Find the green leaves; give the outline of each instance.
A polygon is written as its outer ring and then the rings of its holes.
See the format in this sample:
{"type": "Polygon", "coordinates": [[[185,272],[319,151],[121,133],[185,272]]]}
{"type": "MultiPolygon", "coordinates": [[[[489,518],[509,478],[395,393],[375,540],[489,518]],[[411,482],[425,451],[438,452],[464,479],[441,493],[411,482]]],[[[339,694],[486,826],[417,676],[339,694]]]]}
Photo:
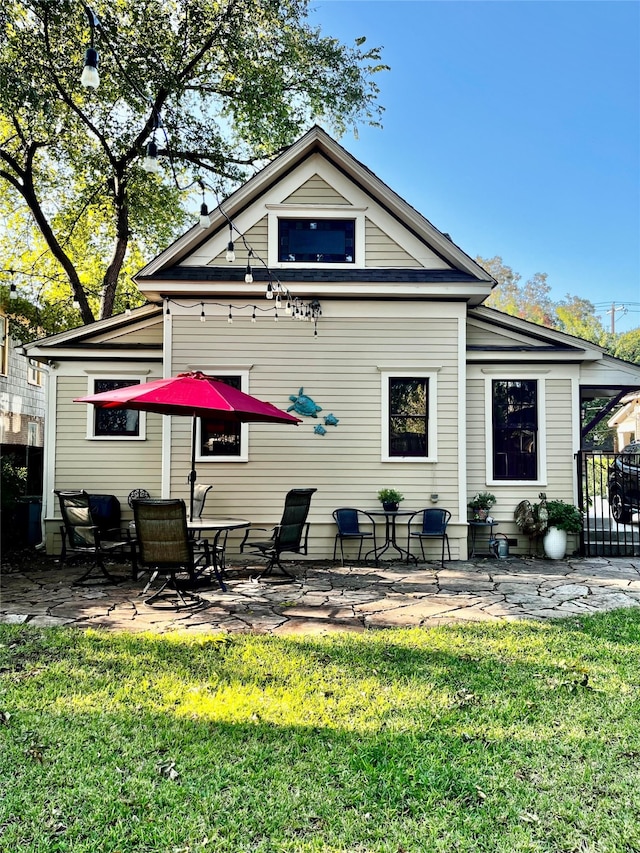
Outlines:
{"type": "MultiPolygon", "coordinates": [[[[223,194],[255,167],[264,163],[320,119],[340,135],[363,121],[377,124],[381,114],[374,77],[384,69],[378,48],[365,49],[363,37],[351,48],[307,24],[308,0],[173,0],[161,3],[144,0],[99,0],[91,5],[100,20],[93,37],[99,54],[100,86],[84,90],[79,83],[84,54],[91,35],[83,4],[70,0],[9,0],[2,13],[4,37],[0,43],[0,186],[11,193],[14,220],[0,232],[5,265],[29,276],[64,277],[67,301],[70,287],[79,303],[83,322],[109,315],[117,305],[116,293],[128,278],[125,259],[134,246],[147,261],[181,231],[193,203],[194,181],[203,177],[223,194]],[[141,170],[141,157],[154,129],[162,166],[160,178],[152,178],[141,170]],[[20,257],[27,245],[29,258],[20,257]]],[[[48,333],[65,326],[68,318],[54,319],[48,333]]],[[[51,297],[47,286],[38,294],[40,307],[51,297]]]]}

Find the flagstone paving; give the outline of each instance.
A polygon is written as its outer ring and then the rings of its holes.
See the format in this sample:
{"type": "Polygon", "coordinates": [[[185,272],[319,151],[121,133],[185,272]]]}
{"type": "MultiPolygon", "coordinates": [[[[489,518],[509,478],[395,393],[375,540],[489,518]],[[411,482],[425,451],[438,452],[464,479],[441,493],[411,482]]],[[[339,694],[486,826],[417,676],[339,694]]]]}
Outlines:
{"type": "MultiPolygon", "coordinates": [[[[341,565],[331,562],[299,562],[290,566],[295,579],[254,580],[261,567],[236,564],[229,569],[226,593],[214,586],[199,590],[201,605],[195,609],[167,610],[145,605],[140,594],[146,580],[73,585],[84,569],[77,566],[60,568],[54,559],[39,556],[3,566],[0,576],[0,623],[40,626],[70,626],[132,632],[253,632],[277,635],[310,634],[481,621],[494,622],[584,615],[616,608],[640,606],[640,558],[570,558],[560,562],[530,557],[448,562],[443,569],[438,563],[398,563],[341,565]]],[[[126,566],[119,570],[126,577],[126,566]]]]}

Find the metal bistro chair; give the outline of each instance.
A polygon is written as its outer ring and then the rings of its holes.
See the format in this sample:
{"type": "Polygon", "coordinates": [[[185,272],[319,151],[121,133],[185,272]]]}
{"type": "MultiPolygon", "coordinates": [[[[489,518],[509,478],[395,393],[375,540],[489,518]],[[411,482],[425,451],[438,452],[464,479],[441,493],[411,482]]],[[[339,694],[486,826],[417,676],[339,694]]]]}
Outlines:
{"type": "Polygon", "coordinates": [[[133,554],[131,538],[127,530],[107,526],[113,521],[119,521],[119,505],[113,496],[92,496],[83,490],[55,490],[59,503],[63,523],[60,528],[62,547],[60,558],[60,566],[64,564],[69,554],[78,555],[92,558],[88,570],[73,584],[81,584],[89,579],[95,567],[99,568],[105,579],[113,583],[119,583],[123,578],[112,575],[106,568],[105,559],[129,549],[132,556],[133,574],[135,574],[135,559],[133,554]],[[100,506],[100,499],[112,498],[112,516],[108,520],[101,519],[92,506],[92,498],[94,507],[100,506]]]}
{"type": "Polygon", "coordinates": [[[447,509],[427,508],[415,512],[408,520],[408,538],[407,550],[410,554],[410,546],[412,538],[419,538],[423,560],[426,560],[424,545],[424,539],[442,539],[441,563],[444,567],[444,549],[446,544],[449,560],[451,560],[449,541],[446,529],[452,514],[447,509]],[[412,531],[411,526],[418,519],[421,524],[420,529],[412,531]]]}
{"type": "Polygon", "coordinates": [[[240,546],[241,554],[246,547],[254,550],[251,552],[267,558],[268,562],[265,568],[257,577],[260,579],[272,573],[277,566],[283,574],[292,579],[296,578],[283,565],[280,558],[283,553],[294,553],[306,555],[309,529],[309,524],[307,520],[312,494],[318,490],[314,488],[290,490],[287,494],[280,523],[274,527],[271,538],[264,540],[252,541],[249,537],[251,533],[266,528],[252,528],[246,531],[240,546]]]}
{"type": "Polygon", "coordinates": [[[157,606],[181,608],[201,605],[204,601],[188,589],[194,587],[198,576],[207,568],[211,566],[223,590],[222,579],[212,560],[206,540],[202,540],[202,553],[197,553],[187,527],[186,503],[180,499],[157,499],[153,500],[133,500],[133,507],[136,531],[137,557],[142,565],[151,571],[151,577],[142,594],[145,595],[159,574],[164,575],[164,581],[158,590],[144,601],[151,606],[161,601],[168,602],[157,606]]]}
{"type": "Polygon", "coordinates": [[[368,512],[356,508],[344,507],[334,510],[332,514],[337,526],[337,532],[335,536],[333,557],[335,561],[338,542],[340,542],[342,565],[344,565],[344,550],[343,546],[344,540],[359,540],[359,548],[357,560],[360,560],[364,539],[371,539],[373,543],[373,550],[376,566],[378,562],[377,556],[376,527],[374,519],[368,512]],[[371,531],[361,529],[361,522],[371,523],[371,531]]]}

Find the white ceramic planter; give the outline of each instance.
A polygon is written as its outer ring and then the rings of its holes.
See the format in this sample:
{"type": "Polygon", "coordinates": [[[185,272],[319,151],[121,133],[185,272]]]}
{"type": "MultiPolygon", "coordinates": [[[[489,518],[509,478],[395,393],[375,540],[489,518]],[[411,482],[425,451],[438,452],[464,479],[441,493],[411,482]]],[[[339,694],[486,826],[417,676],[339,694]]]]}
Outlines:
{"type": "Polygon", "coordinates": [[[566,555],[567,537],[567,532],[552,526],[548,530],[543,539],[543,546],[545,555],[550,559],[557,560],[561,559],[566,555]]]}

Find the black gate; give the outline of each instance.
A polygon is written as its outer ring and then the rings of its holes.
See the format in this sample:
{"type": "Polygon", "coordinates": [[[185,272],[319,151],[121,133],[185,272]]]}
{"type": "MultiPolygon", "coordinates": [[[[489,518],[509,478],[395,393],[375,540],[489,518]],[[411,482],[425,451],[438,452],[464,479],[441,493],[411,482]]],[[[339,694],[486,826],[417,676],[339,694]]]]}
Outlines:
{"type": "Polygon", "coordinates": [[[637,455],[603,452],[582,451],[576,454],[579,492],[579,506],[584,515],[584,521],[581,544],[581,553],[585,556],[640,556],[640,521],[638,500],[640,495],[640,459],[637,455]]]}

